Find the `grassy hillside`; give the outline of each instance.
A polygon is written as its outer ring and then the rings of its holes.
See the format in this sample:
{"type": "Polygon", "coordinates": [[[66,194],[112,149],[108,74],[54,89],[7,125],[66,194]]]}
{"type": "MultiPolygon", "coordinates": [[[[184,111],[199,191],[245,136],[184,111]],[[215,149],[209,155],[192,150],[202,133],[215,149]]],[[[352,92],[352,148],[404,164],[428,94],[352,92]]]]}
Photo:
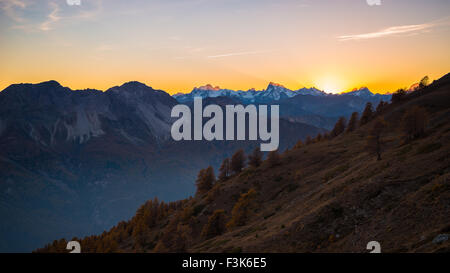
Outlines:
{"type": "MultiPolygon", "coordinates": [[[[258,168],[248,167],[227,179],[217,182],[209,192],[184,200],[167,204],[152,199],[143,205],[131,220],[120,223],[111,230],[100,235],[77,240],[81,241],[82,252],[339,252],[367,252],[366,246],[369,241],[379,241],[383,252],[450,252],[450,241],[436,242],[435,238],[440,234],[450,234],[450,76],[447,75],[429,86],[407,95],[399,101],[385,106],[366,124],[351,132],[347,132],[293,148],[280,155],[279,161],[266,161],[258,168]],[[416,106],[425,108],[428,118],[425,133],[413,139],[406,139],[404,129],[404,113],[416,106]],[[381,135],[381,161],[367,146],[369,134],[380,116],[387,124],[381,135]]],[[[65,252],[66,240],[58,240],[37,251],[41,252],[65,252]]]]}

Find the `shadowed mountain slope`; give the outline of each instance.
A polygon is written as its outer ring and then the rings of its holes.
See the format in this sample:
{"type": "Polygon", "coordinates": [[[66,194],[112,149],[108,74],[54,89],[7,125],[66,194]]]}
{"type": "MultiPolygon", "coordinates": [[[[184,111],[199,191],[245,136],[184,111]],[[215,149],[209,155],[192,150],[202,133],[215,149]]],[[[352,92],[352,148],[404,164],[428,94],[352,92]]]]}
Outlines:
{"type": "MultiPolygon", "coordinates": [[[[111,88],[104,92],[96,90],[71,90],[54,81],[37,84],[13,84],[0,93],[0,214],[3,220],[0,224],[0,252],[30,251],[55,237],[78,236],[100,232],[113,226],[117,221],[131,217],[141,203],[155,196],[167,201],[180,199],[192,195],[195,189],[194,183],[196,174],[203,166],[208,165],[218,168],[222,160],[238,148],[253,149],[259,141],[173,141],[169,132],[174,120],[170,116],[172,107],[179,102],[163,91],[157,90],[138,82],[130,82],[111,88]]],[[[295,144],[298,138],[304,139],[309,134],[316,134],[325,130],[302,123],[282,119],[280,123],[280,147],[284,149],[295,144]]]]}
{"type": "MultiPolygon", "coordinates": [[[[142,205],[133,218],[126,222],[121,222],[108,232],[80,239],[82,248],[86,252],[295,252],[367,252],[366,246],[369,241],[379,241],[383,252],[450,252],[448,236],[450,232],[450,156],[450,76],[448,75],[429,86],[407,95],[400,101],[386,106],[368,123],[354,131],[306,145],[300,145],[282,154],[279,160],[267,160],[259,167],[249,167],[227,179],[219,181],[206,193],[185,200],[169,203],[152,200],[142,205]],[[405,125],[404,114],[415,107],[424,108],[429,118],[423,135],[408,141],[402,129],[405,125]],[[381,116],[387,124],[381,137],[382,143],[381,161],[368,147],[368,140],[381,116]]],[[[40,252],[64,252],[66,240],[60,240],[46,246],[40,252]]]]}

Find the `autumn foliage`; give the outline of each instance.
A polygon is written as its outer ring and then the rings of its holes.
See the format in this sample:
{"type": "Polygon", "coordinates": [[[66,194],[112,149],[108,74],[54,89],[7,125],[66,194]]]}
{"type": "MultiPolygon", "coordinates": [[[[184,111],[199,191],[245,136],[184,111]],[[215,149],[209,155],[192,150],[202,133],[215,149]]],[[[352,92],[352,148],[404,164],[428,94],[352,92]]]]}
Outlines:
{"type": "Polygon", "coordinates": [[[334,137],[338,136],[339,135],[344,132],[346,125],[346,119],[344,117],[340,117],[336,123],[332,131],[331,132],[331,136],[334,137]]]}
{"type": "Polygon", "coordinates": [[[208,219],[207,223],[204,227],[202,231],[202,236],[206,238],[207,239],[223,234],[225,231],[225,222],[226,220],[225,215],[225,211],[223,210],[216,210],[208,219]]]}
{"type": "Polygon", "coordinates": [[[417,106],[415,106],[410,109],[408,109],[404,115],[402,120],[404,133],[407,141],[416,139],[424,135],[426,126],[428,121],[428,114],[424,108],[417,106]]]}
{"type": "Polygon", "coordinates": [[[230,162],[229,158],[225,158],[222,163],[219,170],[219,174],[218,178],[220,181],[224,181],[224,180],[228,179],[231,174],[231,169],[230,162]]]}
{"type": "Polygon", "coordinates": [[[383,146],[384,143],[382,139],[382,135],[386,128],[386,123],[383,118],[380,117],[375,120],[370,130],[369,129],[369,134],[367,138],[367,146],[368,150],[376,154],[377,156],[377,160],[381,160],[381,154],[383,146]]]}
{"type": "Polygon", "coordinates": [[[197,190],[197,194],[203,194],[209,191],[213,186],[215,182],[215,177],[213,168],[210,166],[206,169],[201,169],[199,173],[196,182],[197,190]]]}
{"type": "Polygon", "coordinates": [[[358,112],[353,112],[349,120],[346,130],[346,132],[352,132],[357,128],[358,124],[358,120],[359,116],[358,112]]]}
{"type": "Polygon", "coordinates": [[[373,107],[371,102],[367,102],[364,110],[361,116],[359,125],[362,126],[369,122],[372,119],[373,115],[373,107]]]}
{"type": "Polygon", "coordinates": [[[253,151],[251,155],[249,155],[248,160],[249,158],[249,163],[248,161],[249,166],[253,167],[255,168],[260,166],[262,162],[262,157],[263,155],[259,147],[256,147],[253,151]]]}
{"type": "Polygon", "coordinates": [[[279,165],[281,160],[280,161],[280,156],[277,150],[274,150],[269,153],[267,157],[267,163],[269,167],[273,167],[279,165]]]}
{"type": "MultiPolygon", "coordinates": [[[[336,123],[332,131],[318,135],[313,139],[307,136],[306,145],[300,139],[293,148],[282,154],[275,151],[268,153],[267,159],[262,163],[263,155],[258,147],[248,156],[248,168],[243,171],[246,165],[246,156],[243,150],[236,151],[230,159],[225,157],[219,170],[218,182],[215,178],[214,170],[211,166],[200,171],[196,181],[197,193],[195,197],[176,202],[164,203],[157,199],[149,200],[137,210],[135,216],[128,221],[122,221],[108,231],[98,235],[77,239],[83,247],[82,252],[171,252],[229,250],[230,245],[234,247],[247,247],[239,244],[240,234],[247,232],[255,239],[264,237],[266,222],[276,223],[276,231],[285,233],[284,226],[288,226],[289,222],[275,222],[282,218],[274,216],[297,207],[291,206],[283,211],[282,205],[291,204],[280,202],[295,200],[307,186],[326,177],[327,187],[350,181],[349,188],[356,180],[384,170],[395,164],[395,155],[408,153],[409,159],[424,149],[439,149],[442,144],[420,145],[428,125],[428,114],[424,107],[401,104],[395,113],[392,106],[384,102],[379,104],[374,114],[371,103],[367,103],[360,119],[357,112],[352,113],[348,122],[342,117],[336,123]],[[418,139],[413,145],[403,145],[399,140],[397,127],[402,129],[402,136],[411,141],[418,139]],[[375,164],[368,162],[371,158],[386,161],[375,164]],[[352,132],[357,129],[357,133],[341,135],[344,132],[352,132]],[[376,166],[368,172],[370,165],[376,166]],[[343,136],[333,140],[338,134],[343,136]],[[350,180],[346,177],[351,173],[350,180]],[[223,237],[210,240],[217,236],[223,237]],[[236,227],[247,226],[241,229],[236,227]],[[351,164],[361,165],[355,167],[351,164]]],[[[66,252],[67,239],[61,239],[45,246],[40,252],[66,252]]],[[[319,219],[342,215],[342,211],[332,203],[331,214],[325,206],[319,219]]],[[[377,183],[371,181],[366,186],[377,186],[375,193],[379,192],[377,183]]],[[[430,124],[430,134],[434,133],[430,124]]],[[[396,172],[399,164],[392,170],[396,172]]],[[[358,189],[358,195],[363,190],[358,189]]],[[[419,105],[427,105],[423,102],[419,105]]],[[[431,114],[432,108],[428,108],[431,114]]]]}
{"type": "Polygon", "coordinates": [[[254,204],[256,197],[256,192],[254,189],[250,189],[247,193],[242,194],[239,199],[234,206],[232,210],[232,215],[231,219],[226,225],[227,229],[231,229],[235,227],[245,225],[253,209],[254,204]]]}
{"type": "Polygon", "coordinates": [[[231,163],[231,169],[234,174],[236,174],[240,173],[245,166],[246,157],[245,154],[244,150],[240,149],[232,156],[231,163]]]}

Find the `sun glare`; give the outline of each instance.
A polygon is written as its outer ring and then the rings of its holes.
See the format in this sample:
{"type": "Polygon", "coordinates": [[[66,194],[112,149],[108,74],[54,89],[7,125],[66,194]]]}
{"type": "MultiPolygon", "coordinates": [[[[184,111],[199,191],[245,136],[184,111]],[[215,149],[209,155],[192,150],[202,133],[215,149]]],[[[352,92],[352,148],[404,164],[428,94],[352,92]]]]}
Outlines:
{"type": "Polygon", "coordinates": [[[343,82],[339,79],[335,77],[326,77],[319,79],[316,84],[316,87],[328,93],[339,93],[343,91],[344,91],[344,86],[343,82]]]}

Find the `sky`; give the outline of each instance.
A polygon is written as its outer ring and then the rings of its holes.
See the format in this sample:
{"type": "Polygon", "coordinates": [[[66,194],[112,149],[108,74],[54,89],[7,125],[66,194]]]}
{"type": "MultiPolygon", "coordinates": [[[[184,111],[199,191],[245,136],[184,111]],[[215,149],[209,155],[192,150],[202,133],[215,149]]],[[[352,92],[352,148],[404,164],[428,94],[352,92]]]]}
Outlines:
{"type": "Polygon", "coordinates": [[[80,0],[80,5],[76,5],[77,0],[0,0],[0,91],[14,83],[36,83],[49,80],[55,80],[73,89],[93,88],[103,90],[135,80],[170,93],[189,92],[195,87],[208,84],[236,90],[265,89],[269,82],[276,82],[294,90],[304,87],[315,87],[330,92],[336,93],[366,86],[374,92],[383,93],[392,92],[399,88],[408,87],[427,75],[433,80],[450,72],[450,0],[381,0],[379,5],[371,5],[378,0],[80,0]]]}

